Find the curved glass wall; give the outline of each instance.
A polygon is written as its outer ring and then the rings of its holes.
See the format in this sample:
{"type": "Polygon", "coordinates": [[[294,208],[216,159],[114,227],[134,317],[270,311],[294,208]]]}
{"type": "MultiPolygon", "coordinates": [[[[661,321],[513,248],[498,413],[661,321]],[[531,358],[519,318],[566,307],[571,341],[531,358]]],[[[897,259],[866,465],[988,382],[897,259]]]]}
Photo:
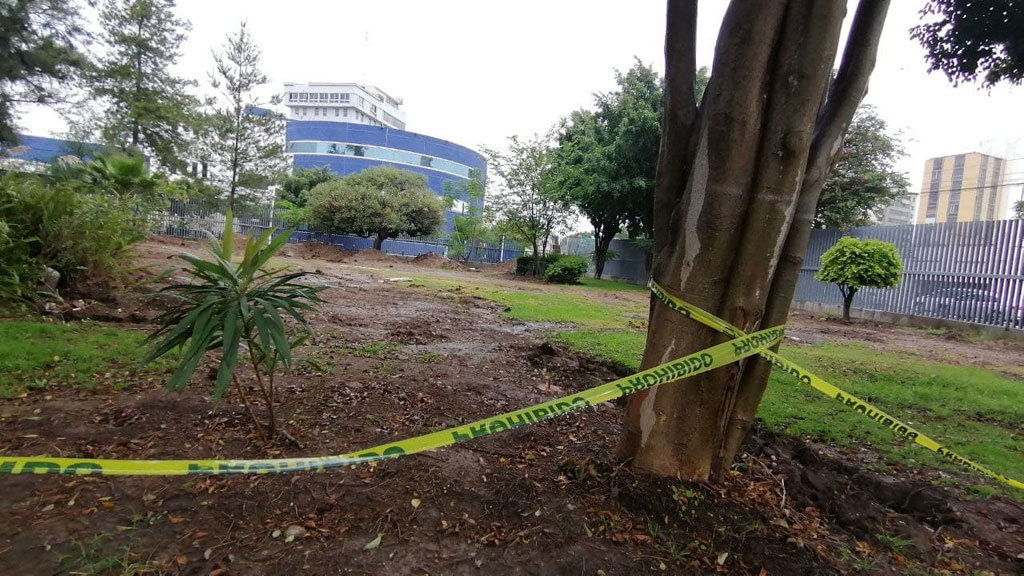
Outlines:
{"type": "Polygon", "coordinates": [[[424,167],[453,174],[465,178],[469,178],[471,167],[462,164],[441,158],[407,151],[368,145],[330,142],[294,141],[287,144],[287,152],[294,154],[314,154],[335,155],[359,157],[400,164],[424,167]]]}

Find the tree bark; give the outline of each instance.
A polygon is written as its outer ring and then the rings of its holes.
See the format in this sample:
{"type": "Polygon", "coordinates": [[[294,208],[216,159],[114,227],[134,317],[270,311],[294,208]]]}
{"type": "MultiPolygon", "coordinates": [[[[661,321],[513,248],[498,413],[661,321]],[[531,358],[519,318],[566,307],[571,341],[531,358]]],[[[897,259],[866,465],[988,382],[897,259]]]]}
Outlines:
{"type": "Polygon", "coordinates": [[[595,226],[595,245],[594,256],[595,278],[601,279],[607,259],[607,255],[611,242],[618,231],[611,231],[604,228],[595,226]]]}
{"type": "Polygon", "coordinates": [[[848,323],[851,319],[850,312],[854,297],[857,291],[856,289],[847,287],[845,288],[841,286],[840,288],[843,298],[843,320],[848,323]]]}
{"type": "MultiPolygon", "coordinates": [[[[762,326],[762,316],[772,291],[777,266],[787,252],[787,239],[801,200],[809,166],[816,166],[817,123],[846,8],[843,0],[795,0],[773,2],[734,0],[729,6],[720,31],[711,80],[699,112],[694,101],[694,64],[695,10],[692,2],[669,2],[666,41],[666,104],[656,186],[653,278],[667,290],[749,332],[762,326]]],[[[708,374],[634,395],[628,404],[625,429],[617,451],[635,470],[702,481],[727,471],[733,457],[731,424],[739,403],[744,364],[734,364],[708,374]]],[[[720,342],[724,338],[652,299],[649,330],[642,366],[646,368],[720,342]]],[[[851,34],[851,44],[863,40],[851,34]]]]}
{"type": "MultiPolygon", "coordinates": [[[[829,172],[837,160],[846,130],[867,89],[869,78],[874,67],[880,38],[890,0],[865,0],[859,3],[849,34],[842,61],[836,78],[822,94],[825,100],[818,119],[793,223],[790,228],[771,286],[762,322],[764,326],[782,325],[786,322],[812,229],[817,204],[829,172]]],[[[757,408],[763,396],[772,365],[761,357],[753,357],[748,362],[741,379],[723,453],[724,460],[730,462],[735,458],[753,423],[757,408]]]]}
{"type": "Polygon", "coordinates": [[[373,245],[373,249],[379,251],[382,249],[382,245],[385,239],[386,239],[386,235],[379,233],[377,233],[374,239],[373,245]]]}

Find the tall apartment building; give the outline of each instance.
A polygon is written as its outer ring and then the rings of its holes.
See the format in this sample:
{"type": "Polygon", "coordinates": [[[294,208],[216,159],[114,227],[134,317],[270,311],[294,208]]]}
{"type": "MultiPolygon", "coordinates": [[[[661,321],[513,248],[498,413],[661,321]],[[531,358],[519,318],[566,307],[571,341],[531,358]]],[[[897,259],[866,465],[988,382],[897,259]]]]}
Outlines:
{"type": "Polygon", "coordinates": [[[914,204],[915,198],[912,196],[906,196],[898,199],[889,206],[882,210],[878,223],[882,225],[901,225],[914,223],[914,204]]]}
{"type": "Polygon", "coordinates": [[[974,152],[963,154],[933,158],[926,161],[916,223],[934,223],[976,221],[989,221],[1002,218],[1005,209],[1004,160],[994,156],[974,152]]]}
{"type": "Polygon", "coordinates": [[[287,116],[288,120],[319,121],[353,123],[404,130],[406,125],[404,112],[400,108],[403,102],[374,86],[351,83],[284,83],[284,103],[288,110],[287,116]]]}

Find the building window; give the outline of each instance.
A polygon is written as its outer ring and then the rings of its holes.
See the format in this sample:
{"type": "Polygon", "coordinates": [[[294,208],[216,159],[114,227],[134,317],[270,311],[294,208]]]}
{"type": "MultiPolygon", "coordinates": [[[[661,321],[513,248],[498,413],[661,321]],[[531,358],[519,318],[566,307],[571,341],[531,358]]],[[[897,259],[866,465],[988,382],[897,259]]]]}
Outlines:
{"type": "Polygon", "coordinates": [[[298,94],[299,98],[298,102],[307,102],[308,100],[308,94],[304,92],[298,94]]]}
{"type": "Polygon", "coordinates": [[[364,146],[358,145],[346,144],[346,150],[350,155],[360,157],[365,157],[365,150],[364,146]]]}
{"type": "Polygon", "coordinates": [[[334,103],[338,102],[340,96],[336,93],[331,93],[330,96],[330,102],[334,103]]]}
{"type": "Polygon", "coordinates": [[[349,102],[350,100],[350,94],[348,93],[340,93],[339,95],[341,103],[342,102],[349,102]]]}
{"type": "Polygon", "coordinates": [[[348,109],[346,108],[344,109],[343,110],[343,115],[344,117],[348,117],[348,109]]]}
{"type": "Polygon", "coordinates": [[[947,220],[957,220],[963,182],[963,177],[965,161],[965,155],[957,155],[954,161],[954,165],[947,215],[947,220]]]}
{"type": "Polygon", "coordinates": [[[335,108],[334,111],[335,111],[335,115],[336,117],[340,116],[340,110],[339,108],[335,108]]]}
{"type": "Polygon", "coordinates": [[[926,205],[926,218],[935,218],[937,212],[938,198],[941,181],[941,177],[943,166],[943,158],[937,158],[932,160],[932,171],[926,205]]]}
{"type": "Polygon", "coordinates": [[[314,116],[319,116],[320,114],[320,108],[318,107],[314,107],[314,116]]]}

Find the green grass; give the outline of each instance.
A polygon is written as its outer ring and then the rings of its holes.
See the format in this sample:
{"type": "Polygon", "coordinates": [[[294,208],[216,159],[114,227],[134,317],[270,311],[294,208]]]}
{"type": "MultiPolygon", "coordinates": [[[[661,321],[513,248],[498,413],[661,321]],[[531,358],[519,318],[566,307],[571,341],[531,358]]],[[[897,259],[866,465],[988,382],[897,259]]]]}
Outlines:
{"type": "MultiPolygon", "coordinates": [[[[113,382],[120,387],[122,381],[118,378],[126,372],[133,373],[139,369],[138,364],[144,354],[143,341],[147,335],[143,332],[119,329],[88,322],[61,324],[25,321],[0,322],[0,397],[13,397],[32,389],[44,389],[50,386],[67,386],[88,388],[113,382]]],[[[166,360],[155,363],[155,368],[166,367],[172,361],[166,360]]]]}
{"type": "MultiPolygon", "coordinates": [[[[959,453],[1010,477],[1024,480],[1024,386],[997,373],[975,367],[946,365],[906,354],[880,352],[861,343],[846,341],[798,346],[783,346],[782,354],[829,381],[896,416],[959,453]]],[[[507,316],[525,321],[571,323],[575,329],[553,328],[550,337],[568,344],[574,350],[637,370],[645,344],[646,299],[618,304],[599,297],[600,292],[646,290],[642,287],[589,279],[583,285],[556,289],[508,289],[490,284],[463,284],[456,294],[469,294],[508,305],[507,316]]],[[[757,416],[771,429],[788,434],[797,435],[839,446],[871,446],[891,464],[958,471],[968,491],[980,495],[991,494],[995,483],[960,468],[937,455],[902,438],[786,375],[775,371],[757,416]]],[[[425,279],[421,284],[430,288],[453,290],[451,283],[425,279]]],[[[1021,499],[1023,495],[1001,486],[997,490],[1021,499]]]]}
{"type": "Polygon", "coordinates": [[[571,323],[588,329],[620,329],[631,324],[636,326],[646,321],[647,303],[611,302],[594,297],[594,291],[633,291],[637,287],[621,283],[601,280],[599,289],[588,286],[544,286],[524,282],[521,288],[511,289],[484,283],[470,282],[459,282],[435,278],[416,278],[411,287],[425,287],[431,290],[451,293],[461,296],[475,296],[506,305],[510,309],[505,313],[509,317],[526,322],[571,323]]]}
{"type": "Polygon", "coordinates": [[[641,292],[645,293],[649,290],[644,286],[619,281],[604,279],[598,279],[586,277],[580,279],[580,285],[597,290],[628,292],[641,292]]]}

